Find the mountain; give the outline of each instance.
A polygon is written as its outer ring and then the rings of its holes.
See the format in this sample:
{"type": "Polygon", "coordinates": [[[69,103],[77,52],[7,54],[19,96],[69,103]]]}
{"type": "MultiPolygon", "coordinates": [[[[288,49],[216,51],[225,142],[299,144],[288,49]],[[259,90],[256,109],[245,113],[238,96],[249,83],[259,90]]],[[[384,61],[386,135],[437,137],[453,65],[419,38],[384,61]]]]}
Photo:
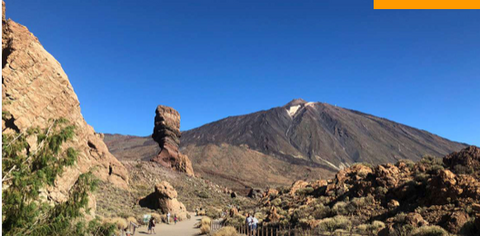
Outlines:
{"type": "MultiPolygon", "coordinates": [[[[245,115],[229,117],[182,133],[180,150],[191,158],[195,172],[206,178],[218,181],[227,186],[262,186],[280,184],[289,184],[296,179],[314,179],[330,177],[337,171],[358,162],[364,162],[372,164],[391,163],[403,159],[419,160],[423,155],[443,156],[451,152],[460,150],[467,145],[454,142],[424,131],[371,115],[318,102],[307,102],[301,99],[296,99],[283,106],[245,115]]],[[[107,135],[105,141],[114,155],[121,158],[136,158],[125,153],[153,153],[153,145],[140,145],[143,144],[153,144],[149,138],[128,138],[129,141],[135,140],[136,145],[122,143],[123,151],[119,150],[119,140],[126,139],[119,136],[114,138],[107,135]]],[[[147,159],[151,157],[139,156],[137,158],[147,159]]]]}

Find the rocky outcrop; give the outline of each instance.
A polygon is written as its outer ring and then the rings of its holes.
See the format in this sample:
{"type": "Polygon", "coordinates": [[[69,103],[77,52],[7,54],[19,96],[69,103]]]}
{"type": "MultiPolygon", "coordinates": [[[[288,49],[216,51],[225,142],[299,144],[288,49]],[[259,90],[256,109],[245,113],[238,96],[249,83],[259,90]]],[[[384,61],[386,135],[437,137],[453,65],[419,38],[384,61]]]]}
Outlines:
{"type": "MultiPolygon", "coordinates": [[[[3,13],[2,26],[2,94],[3,104],[2,111],[9,114],[8,119],[4,119],[2,123],[2,133],[21,133],[30,127],[47,128],[50,120],[65,118],[72,124],[76,126],[76,136],[73,141],[66,145],[75,148],[78,152],[77,162],[75,166],[66,170],[55,182],[54,186],[46,190],[49,197],[54,202],[64,202],[68,197],[70,189],[80,174],[93,170],[95,175],[103,181],[107,181],[118,187],[127,188],[128,175],[124,167],[114,156],[110,154],[100,134],[95,133],[94,129],[86,123],[81,113],[79,101],[68,79],[59,62],[43,48],[39,41],[26,27],[5,18],[3,13]]],[[[31,146],[35,146],[36,138],[29,140],[31,146]]]]}
{"type": "Polygon", "coordinates": [[[170,107],[159,105],[156,110],[155,125],[152,137],[158,144],[161,149],[157,156],[151,160],[161,164],[166,167],[168,167],[181,172],[185,172],[188,176],[193,176],[194,174],[191,162],[187,156],[180,153],[179,149],[181,133],[180,130],[180,114],[174,109],[170,107]]]}
{"type": "Polygon", "coordinates": [[[252,188],[248,191],[250,192],[246,195],[250,198],[259,199],[263,197],[264,195],[264,191],[261,189],[256,188],[252,188]]]}
{"type": "Polygon", "coordinates": [[[460,151],[448,155],[443,158],[426,157],[416,163],[406,160],[399,161],[395,164],[385,164],[374,167],[364,164],[357,164],[338,172],[332,180],[321,180],[309,182],[301,180],[294,183],[289,190],[282,190],[279,194],[265,195],[262,199],[262,211],[267,217],[267,221],[272,222],[283,217],[300,226],[313,225],[312,216],[317,220],[323,220],[334,215],[345,215],[352,222],[357,222],[358,231],[375,221],[382,221],[386,226],[384,230],[385,235],[398,235],[399,231],[403,235],[410,235],[410,229],[426,226],[440,226],[451,233],[457,234],[465,230],[480,230],[480,204],[480,169],[476,165],[476,161],[480,159],[480,148],[471,146],[460,151]],[[463,173],[456,173],[459,169],[463,173]]]}
{"type": "Polygon", "coordinates": [[[143,199],[140,200],[139,204],[143,207],[147,207],[153,209],[162,211],[165,214],[170,213],[172,216],[175,215],[181,219],[186,219],[187,212],[185,207],[183,203],[179,202],[177,199],[177,193],[175,189],[166,181],[162,181],[161,183],[156,184],[154,192],[143,199]]]}

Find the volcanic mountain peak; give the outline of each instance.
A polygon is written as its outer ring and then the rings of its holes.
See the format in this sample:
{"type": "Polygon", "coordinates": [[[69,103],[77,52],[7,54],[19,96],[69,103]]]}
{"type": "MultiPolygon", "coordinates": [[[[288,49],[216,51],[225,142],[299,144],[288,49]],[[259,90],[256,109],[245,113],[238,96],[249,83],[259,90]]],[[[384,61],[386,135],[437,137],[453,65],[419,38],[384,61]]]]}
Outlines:
{"type": "Polygon", "coordinates": [[[288,108],[294,106],[301,105],[305,105],[303,104],[308,103],[306,101],[301,98],[296,98],[298,99],[294,99],[292,100],[284,106],[284,107],[288,108]]]}
{"type": "Polygon", "coordinates": [[[317,104],[321,104],[318,102],[308,102],[300,98],[296,99],[294,99],[285,105],[284,107],[286,110],[289,116],[293,118],[293,117],[300,112],[303,108],[308,107],[313,107],[317,104]]]}

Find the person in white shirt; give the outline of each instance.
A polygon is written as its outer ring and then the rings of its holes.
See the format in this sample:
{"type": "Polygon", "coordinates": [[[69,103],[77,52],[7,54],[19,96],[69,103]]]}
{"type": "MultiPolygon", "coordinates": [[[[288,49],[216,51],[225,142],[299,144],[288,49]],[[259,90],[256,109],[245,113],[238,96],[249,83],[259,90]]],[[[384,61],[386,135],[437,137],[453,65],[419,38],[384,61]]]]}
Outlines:
{"type": "Polygon", "coordinates": [[[167,222],[169,225],[170,221],[170,217],[171,215],[169,211],[167,214],[167,222]]]}
{"type": "Polygon", "coordinates": [[[247,231],[251,232],[249,231],[251,231],[252,219],[252,217],[248,214],[250,213],[246,213],[246,219],[245,223],[247,228],[247,231]]]}
{"type": "Polygon", "coordinates": [[[253,214],[252,221],[252,228],[251,226],[252,230],[252,235],[256,235],[257,226],[259,221],[258,220],[253,214]]]}

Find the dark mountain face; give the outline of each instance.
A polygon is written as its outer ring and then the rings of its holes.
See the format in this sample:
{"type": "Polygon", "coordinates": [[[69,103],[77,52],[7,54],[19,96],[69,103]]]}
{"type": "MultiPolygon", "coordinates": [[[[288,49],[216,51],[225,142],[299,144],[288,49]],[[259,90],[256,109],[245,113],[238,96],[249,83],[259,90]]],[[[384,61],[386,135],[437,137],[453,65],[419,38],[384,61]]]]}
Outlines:
{"type": "MultiPolygon", "coordinates": [[[[308,102],[298,99],[292,101],[285,106],[241,116],[229,117],[182,133],[181,145],[185,150],[213,144],[219,146],[224,144],[251,149],[287,162],[294,164],[337,170],[357,162],[366,162],[374,164],[393,162],[403,159],[418,160],[424,155],[442,156],[453,151],[457,151],[465,147],[466,145],[445,139],[431,133],[367,114],[330,105],[325,103],[313,102],[308,102]]],[[[190,156],[194,160],[204,157],[190,156]]]]}

